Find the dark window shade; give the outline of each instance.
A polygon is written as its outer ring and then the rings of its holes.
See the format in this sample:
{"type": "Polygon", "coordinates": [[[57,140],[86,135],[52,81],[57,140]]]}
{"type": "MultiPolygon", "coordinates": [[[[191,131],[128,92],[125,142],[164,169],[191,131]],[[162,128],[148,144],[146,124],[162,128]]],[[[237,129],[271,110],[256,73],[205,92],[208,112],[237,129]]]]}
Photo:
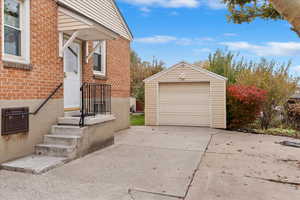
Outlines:
{"type": "Polygon", "coordinates": [[[94,64],[94,71],[98,71],[101,72],[102,70],[102,61],[101,63],[102,58],[101,54],[96,53],[95,52],[93,56],[94,64]]]}

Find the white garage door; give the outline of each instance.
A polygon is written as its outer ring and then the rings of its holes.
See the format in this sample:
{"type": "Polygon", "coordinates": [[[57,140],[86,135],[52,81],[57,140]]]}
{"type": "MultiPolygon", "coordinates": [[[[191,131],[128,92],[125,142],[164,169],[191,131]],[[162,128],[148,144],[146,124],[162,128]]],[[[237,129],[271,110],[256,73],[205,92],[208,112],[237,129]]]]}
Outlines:
{"type": "Polygon", "coordinates": [[[209,83],[164,83],[159,85],[159,125],[170,125],[193,126],[210,126],[209,98],[209,83]]]}

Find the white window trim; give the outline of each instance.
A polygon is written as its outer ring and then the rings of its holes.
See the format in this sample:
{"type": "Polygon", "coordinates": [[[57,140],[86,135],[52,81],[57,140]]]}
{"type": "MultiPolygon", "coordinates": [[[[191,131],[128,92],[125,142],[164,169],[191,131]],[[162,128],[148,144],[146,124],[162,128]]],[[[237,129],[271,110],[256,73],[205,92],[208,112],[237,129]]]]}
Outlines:
{"type": "MultiPolygon", "coordinates": [[[[106,76],[106,42],[104,39],[103,41],[97,41],[102,43],[101,44],[98,48],[101,48],[101,57],[102,61],[101,59],[102,68],[103,70],[102,71],[98,71],[94,70],[94,65],[93,67],[93,71],[94,75],[106,76]]],[[[97,51],[96,49],[95,52],[97,51]]]]}
{"type": "Polygon", "coordinates": [[[21,56],[17,56],[8,54],[5,54],[4,47],[4,0],[2,0],[2,11],[1,9],[2,15],[2,59],[5,61],[18,63],[25,64],[30,64],[30,0],[18,0],[21,4],[20,9],[20,20],[21,40],[21,56]]]}

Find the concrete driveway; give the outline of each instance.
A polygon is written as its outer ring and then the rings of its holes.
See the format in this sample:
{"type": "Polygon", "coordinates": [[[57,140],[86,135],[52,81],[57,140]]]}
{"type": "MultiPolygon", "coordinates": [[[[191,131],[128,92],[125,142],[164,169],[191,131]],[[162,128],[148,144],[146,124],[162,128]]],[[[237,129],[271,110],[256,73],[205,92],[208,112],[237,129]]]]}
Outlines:
{"type": "Polygon", "coordinates": [[[193,200],[245,200],[298,199],[300,195],[298,183],[300,184],[300,174],[299,161],[300,149],[284,147],[274,143],[287,139],[280,137],[250,135],[203,128],[181,127],[136,127],[120,132],[116,138],[116,145],[94,153],[55,169],[43,175],[37,176],[0,170],[0,199],[15,200],[103,200],[176,200],[180,199],[193,200]]]}
{"type": "Polygon", "coordinates": [[[187,196],[185,200],[278,200],[287,200],[300,199],[300,149],[283,146],[277,143],[284,141],[289,141],[300,142],[300,141],[289,138],[273,136],[248,134],[224,131],[220,131],[218,134],[214,135],[204,156],[200,166],[195,175],[187,196]]]}

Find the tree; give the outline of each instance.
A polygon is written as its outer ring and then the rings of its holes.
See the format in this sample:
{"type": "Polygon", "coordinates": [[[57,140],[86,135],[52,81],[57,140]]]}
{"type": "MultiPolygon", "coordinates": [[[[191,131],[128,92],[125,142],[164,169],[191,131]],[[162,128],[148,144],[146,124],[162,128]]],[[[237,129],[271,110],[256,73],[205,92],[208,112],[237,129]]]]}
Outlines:
{"type": "Polygon", "coordinates": [[[291,62],[284,64],[277,63],[274,61],[269,61],[262,58],[260,62],[252,62],[254,61],[247,62],[242,58],[238,58],[238,54],[234,54],[229,51],[216,50],[216,52],[210,55],[208,61],[201,64],[206,63],[206,69],[223,76],[228,78],[228,86],[235,84],[246,86],[255,86],[266,91],[267,93],[267,98],[262,109],[263,113],[262,117],[260,118],[261,124],[261,128],[268,129],[275,116],[277,108],[281,107],[282,108],[288,100],[294,93],[298,82],[298,78],[291,77],[289,73],[289,69],[291,65],[291,62]]]}
{"type": "Polygon", "coordinates": [[[281,15],[273,6],[268,0],[224,0],[224,3],[226,3],[229,11],[231,13],[228,17],[229,20],[239,24],[245,22],[251,22],[256,18],[270,19],[277,20],[284,19],[281,15]]]}
{"type": "Polygon", "coordinates": [[[243,58],[239,58],[239,54],[234,54],[233,52],[225,50],[218,49],[215,53],[210,54],[207,61],[201,62],[196,62],[195,64],[200,66],[208,70],[225,77],[228,78],[228,84],[234,84],[236,81],[236,77],[240,71],[241,71],[247,67],[248,67],[246,62],[245,62],[243,58]]]}
{"type": "Polygon", "coordinates": [[[274,118],[278,108],[283,108],[285,104],[288,100],[294,93],[296,89],[299,80],[294,78],[289,75],[289,69],[292,63],[284,64],[279,64],[274,61],[267,61],[266,59],[262,59],[260,62],[255,64],[250,68],[241,72],[240,73],[237,78],[237,84],[243,85],[254,86],[267,91],[267,98],[262,108],[262,115],[260,119],[261,127],[263,129],[268,129],[271,123],[274,118]]]}
{"type": "Polygon", "coordinates": [[[235,23],[252,22],[255,18],[259,18],[277,20],[287,19],[293,26],[292,30],[294,30],[300,37],[300,24],[299,20],[300,14],[299,10],[300,10],[300,0],[222,0],[227,6],[230,13],[228,17],[229,21],[233,21],[235,23]]]}
{"type": "Polygon", "coordinates": [[[293,99],[290,100],[290,101],[286,103],[285,108],[285,116],[286,124],[293,127],[293,128],[300,129],[300,104],[299,100],[293,99]]]}
{"type": "Polygon", "coordinates": [[[143,103],[144,101],[144,84],[143,80],[150,76],[157,73],[161,71],[165,68],[164,66],[164,62],[158,60],[154,58],[153,59],[152,63],[144,61],[142,61],[139,57],[136,52],[132,51],[131,54],[131,66],[130,64],[131,72],[131,95],[135,97],[138,100],[143,103]]]}

